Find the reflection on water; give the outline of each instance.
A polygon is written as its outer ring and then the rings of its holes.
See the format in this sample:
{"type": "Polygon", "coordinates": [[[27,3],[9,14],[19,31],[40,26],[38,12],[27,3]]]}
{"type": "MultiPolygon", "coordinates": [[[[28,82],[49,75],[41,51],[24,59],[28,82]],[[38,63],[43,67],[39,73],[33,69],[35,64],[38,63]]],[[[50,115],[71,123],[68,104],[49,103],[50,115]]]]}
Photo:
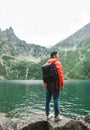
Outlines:
{"type": "MultiPolygon", "coordinates": [[[[29,81],[25,80],[27,81],[0,81],[0,112],[8,113],[12,116],[17,117],[25,117],[29,116],[34,113],[40,111],[45,111],[45,88],[42,87],[42,81],[38,81],[34,80],[29,81]]],[[[90,112],[90,80],[84,81],[79,81],[71,80],[69,81],[65,81],[65,87],[64,91],[61,92],[61,94],[60,99],[61,97],[60,108],[61,114],[69,117],[73,117],[78,115],[79,114],[82,116],[90,112]]],[[[53,100],[51,103],[51,109],[53,112],[53,100]]]]}

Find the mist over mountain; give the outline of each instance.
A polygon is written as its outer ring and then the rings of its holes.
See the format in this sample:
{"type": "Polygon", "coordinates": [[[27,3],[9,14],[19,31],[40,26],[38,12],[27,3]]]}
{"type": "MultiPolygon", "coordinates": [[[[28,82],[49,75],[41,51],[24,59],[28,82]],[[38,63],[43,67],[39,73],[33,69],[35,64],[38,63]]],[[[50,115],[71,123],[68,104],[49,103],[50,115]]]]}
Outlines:
{"type": "Polygon", "coordinates": [[[50,48],[45,48],[45,47],[33,44],[28,44],[23,40],[21,40],[16,36],[12,27],[3,31],[0,28],[0,79],[42,79],[41,65],[45,63],[49,57],[50,52],[53,50],[57,50],[60,57],[61,63],[62,63],[65,77],[65,79],[90,79],[90,23],[85,26],[77,31],[77,32],[73,34],[69,37],[62,41],[61,41],[52,47],[50,48]]]}

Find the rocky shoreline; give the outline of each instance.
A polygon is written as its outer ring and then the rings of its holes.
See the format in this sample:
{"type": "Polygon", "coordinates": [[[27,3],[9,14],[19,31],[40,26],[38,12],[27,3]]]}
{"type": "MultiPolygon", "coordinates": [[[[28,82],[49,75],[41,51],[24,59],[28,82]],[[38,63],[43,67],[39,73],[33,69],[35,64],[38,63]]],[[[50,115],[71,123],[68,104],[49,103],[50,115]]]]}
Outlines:
{"type": "Polygon", "coordinates": [[[9,118],[4,115],[0,114],[0,130],[90,130],[90,114],[86,115],[84,119],[84,120],[79,119],[81,118],[76,118],[76,120],[68,118],[62,117],[64,118],[60,121],[56,122],[53,121],[55,120],[52,119],[48,121],[46,119],[44,114],[38,114],[34,115],[29,118],[22,118],[24,119],[16,118],[9,118]]]}

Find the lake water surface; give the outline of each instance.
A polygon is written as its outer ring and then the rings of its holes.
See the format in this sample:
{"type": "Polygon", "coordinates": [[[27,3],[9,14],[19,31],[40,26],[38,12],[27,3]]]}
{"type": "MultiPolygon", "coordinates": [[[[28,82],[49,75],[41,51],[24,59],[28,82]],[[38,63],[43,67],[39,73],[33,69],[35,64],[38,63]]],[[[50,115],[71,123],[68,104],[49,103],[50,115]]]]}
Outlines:
{"type": "MultiPolygon", "coordinates": [[[[42,87],[42,81],[36,80],[22,80],[12,81],[8,80],[6,81],[0,81],[0,112],[4,113],[8,113],[10,116],[17,117],[29,117],[31,114],[43,111],[44,113],[45,109],[45,88],[42,87]]],[[[60,111],[62,115],[69,117],[75,117],[78,115],[83,116],[90,112],[90,80],[85,80],[87,81],[81,80],[67,80],[69,81],[65,81],[65,88],[62,92],[61,90],[60,99],[60,111]]],[[[51,111],[53,111],[53,100],[51,103],[51,111]]]]}

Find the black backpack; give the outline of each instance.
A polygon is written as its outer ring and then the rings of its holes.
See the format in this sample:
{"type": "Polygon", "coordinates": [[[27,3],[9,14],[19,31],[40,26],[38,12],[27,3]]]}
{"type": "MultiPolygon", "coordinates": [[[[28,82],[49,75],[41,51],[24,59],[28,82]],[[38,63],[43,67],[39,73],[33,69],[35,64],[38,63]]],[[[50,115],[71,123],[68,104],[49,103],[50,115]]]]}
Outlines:
{"type": "Polygon", "coordinates": [[[58,76],[56,68],[53,62],[51,63],[47,63],[42,66],[42,77],[44,82],[49,83],[55,82],[58,78],[58,76]]]}

